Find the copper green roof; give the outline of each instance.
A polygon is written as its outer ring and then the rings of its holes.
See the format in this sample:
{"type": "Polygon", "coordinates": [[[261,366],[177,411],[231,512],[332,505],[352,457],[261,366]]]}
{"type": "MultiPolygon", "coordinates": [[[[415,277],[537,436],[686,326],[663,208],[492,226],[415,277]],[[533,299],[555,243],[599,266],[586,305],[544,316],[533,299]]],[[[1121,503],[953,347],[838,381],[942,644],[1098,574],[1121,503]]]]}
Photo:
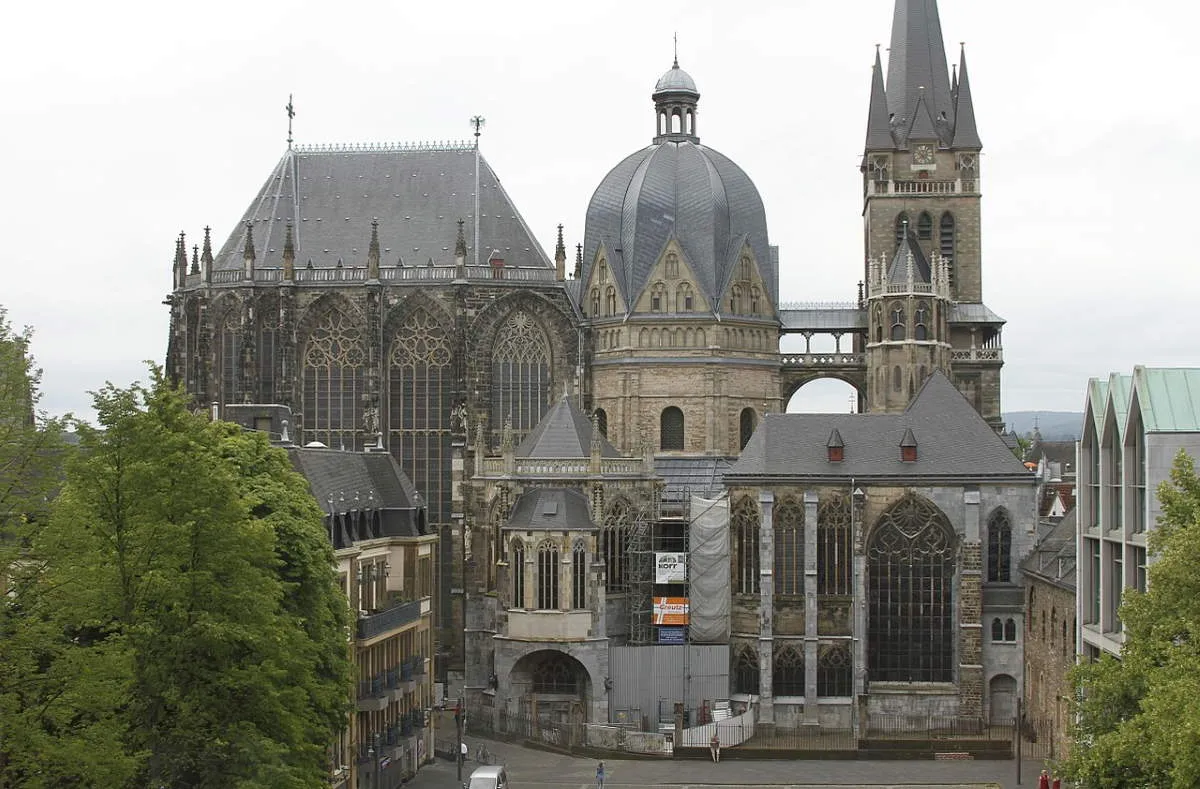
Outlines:
{"type": "Polygon", "coordinates": [[[1138,366],[1134,368],[1131,390],[1138,400],[1145,432],[1200,432],[1200,368],[1149,368],[1138,366]]]}

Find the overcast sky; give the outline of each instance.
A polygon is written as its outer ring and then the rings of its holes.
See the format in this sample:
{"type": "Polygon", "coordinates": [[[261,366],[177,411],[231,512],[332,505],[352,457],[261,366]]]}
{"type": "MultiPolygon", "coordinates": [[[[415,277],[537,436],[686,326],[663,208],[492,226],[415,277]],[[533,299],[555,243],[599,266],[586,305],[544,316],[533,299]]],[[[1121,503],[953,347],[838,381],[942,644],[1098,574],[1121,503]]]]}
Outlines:
{"type": "MultiPolygon", "coordinates": [[[[570,247],[582,239],[586,203],[605,173],[653,136],[651,90],[672,59],[672,34],[678,33],[680,63],[698,82],[700,139],[736,161],[755,182],[765,202],[771,243],[781,246],[781,298],[786,301],[853,301],[863,257],[859,160],[862,151],[874,44],[889,42],[893,0],[817,0],[644,3],[411,2],[65,3],[8,6],[0,52],[0,137],[5,157],[0,202],[5,253],[0,268],[0,300],[16,325],[33,324],[47,411],[90,413],[87,390],[146,377],[143,360],[164,361],[174,240],[181,229],[196,243],[207,223],[221,245],[285,149],[287,95],[294,92],[298,143],[452,140],[469,138],[468,117],[485,115],[483,153],[548,253],[561,221],[570,247]]],[[[1196,318],[1200,284],[1195,246],[1200,64],[1194,40],[1200,13],[1191,2],[1115,0],[940,0],[942,27],[953,60],[965,40],[983,150],[984,300],[1005,319],[1003,410],[1082,410],[1086,380],[1136,365],[1200,365],[1196,318]]],[[[845,410],[848,388],[832,384],[802,393],[804,410],[845,410]]]]}

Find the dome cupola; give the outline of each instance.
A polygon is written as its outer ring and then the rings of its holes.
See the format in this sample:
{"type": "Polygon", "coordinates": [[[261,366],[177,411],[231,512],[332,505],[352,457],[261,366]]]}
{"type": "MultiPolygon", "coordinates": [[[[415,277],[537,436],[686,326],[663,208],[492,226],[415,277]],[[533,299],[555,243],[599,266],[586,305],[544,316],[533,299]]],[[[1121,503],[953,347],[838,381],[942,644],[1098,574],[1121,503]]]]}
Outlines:
{"type": "Polygon", "coordinates": [[[660,77],[656,84],[652,98],[655,104],[656,118],[656,133],[653,142],[658,143],[667,140],[686,140],[698,142],[696,131],[696,115],[699,93],[692,77],[680,67],[676,57],[671,68],[660,77]]]}

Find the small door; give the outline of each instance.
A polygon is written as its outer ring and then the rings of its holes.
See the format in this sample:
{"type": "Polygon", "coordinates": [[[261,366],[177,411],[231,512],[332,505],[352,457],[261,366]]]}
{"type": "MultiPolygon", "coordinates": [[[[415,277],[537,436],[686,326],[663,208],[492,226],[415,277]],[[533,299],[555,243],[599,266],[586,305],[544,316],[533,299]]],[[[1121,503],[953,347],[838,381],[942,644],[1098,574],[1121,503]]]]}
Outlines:
{"type": "Polygon", "coordinates": [[[1013,723],[1016,713],[1016,680],[1008,675],[997,675],[991,679],[989,697],[990,721],[993,725],[1007,725],[1013,723]]]}

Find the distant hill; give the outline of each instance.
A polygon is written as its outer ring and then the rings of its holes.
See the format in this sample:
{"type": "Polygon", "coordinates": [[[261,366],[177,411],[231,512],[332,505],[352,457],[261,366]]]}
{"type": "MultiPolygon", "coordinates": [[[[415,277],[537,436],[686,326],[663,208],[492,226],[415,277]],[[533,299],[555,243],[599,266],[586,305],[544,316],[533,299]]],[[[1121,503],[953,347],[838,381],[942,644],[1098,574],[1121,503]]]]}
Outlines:
{"type": "Polygon", "coordinates": [[[1022,437],[1032,433],[1036,424],[1043,439],[1047,441],[1061,441],[1078,440],[1084,414],[1077,412],[1040,411],[1019,411],[1002,414],[1007,429],[1022,437]]]}

